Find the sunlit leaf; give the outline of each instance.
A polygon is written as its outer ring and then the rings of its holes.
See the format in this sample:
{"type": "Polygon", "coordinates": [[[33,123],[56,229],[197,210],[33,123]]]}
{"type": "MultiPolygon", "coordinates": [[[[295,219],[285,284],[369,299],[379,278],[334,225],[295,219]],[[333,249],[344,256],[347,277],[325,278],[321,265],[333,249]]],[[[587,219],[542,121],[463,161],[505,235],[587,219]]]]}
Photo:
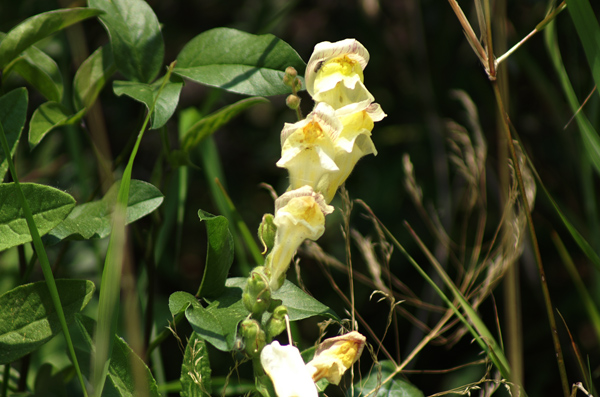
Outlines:
{"type": "Polygon", "coordinates": [[[216,28],[202,33],[187,43],[178,56],[174,72],[188,79],[204,84],[247,95],[261,95],[265,96],[291,93],[291,89],[283,83],[284,70],[289,66],[293,66],[302,76],[306,65],[294,49],[282,40],[271,34],[256,35],[229,28],[216,28]]]}
{"type": "Polygon", "coordinates": [[[155,79],[163,65],[164,47],[162,35],[157,17],[150,6],[144,0],[89,0],[89,6],[106,11],[100,18],[109,34],[114,59],[118,70],[130,80],[145,83],[149,83],[155,79]]]}
{"type": "Polygon", "coordinates": [[[55,33],[73,24],[98,15],[103,12],[99,10],[90,8],[70,8],[51,11],[35,15],[27,19],[16,26],[8,33],[0,43],[0,70],[17,57],[30,46],[38,41],[55,33]]]}

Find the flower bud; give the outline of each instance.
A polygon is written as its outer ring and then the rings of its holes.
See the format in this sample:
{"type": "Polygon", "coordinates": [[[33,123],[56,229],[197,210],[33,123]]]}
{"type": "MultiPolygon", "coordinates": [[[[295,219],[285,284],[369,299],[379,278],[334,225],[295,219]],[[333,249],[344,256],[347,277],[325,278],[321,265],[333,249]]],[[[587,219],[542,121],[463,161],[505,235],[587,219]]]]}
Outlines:
{"type": "Polygon", "coordinates": [[[281,305],[276,307],[271,316],[267,322],[266,327],[266,333],[269,339],[274,338],[286,329],[285,317],[288,312],[287,307],[281,305]]]}
{"type": "Polygon", "coordinates": [[[291,66],[290,66],[286,68],[285,73],[285,74],[291,76],[289,77],[293,78],[297,77],[297,72],[295,68],[291,66]]]}
{"type": "Polygon", "coordinates": [[[255,316],[260,316],[269,308],[271,301],[271,291],[269,287],[267,276],[264,273],[264,267],[256,267],[251,273],[248,279],[242,296],[242,300],[247,310],[255,316]]]}
{"type": "Polygon", "coordinates": [[[264,347],[266,343],[265,333],[261,328],[259,323],[253,319],[245,319],[240,324],[241,337],[242,336],[246,352],[249,356],[254,357],[258,355],[264,347]]]}
{"type": "Polygon", "coordinates": [[[258,235],[259,239],[263,245],[264,249],[262,253],[263,255],[272,249],[274,244],[277,228],[273,222],[274,218],[273,214],[264,214],[260,225],[258,231],[258,235]]]}
{"type": "Polygon", "coordinates": [[[299,107],[301,100],[297,95],[292,95],[294,94],[290,95],[286,98],[286,104],[290,109],[295,110],[299,107]]]}

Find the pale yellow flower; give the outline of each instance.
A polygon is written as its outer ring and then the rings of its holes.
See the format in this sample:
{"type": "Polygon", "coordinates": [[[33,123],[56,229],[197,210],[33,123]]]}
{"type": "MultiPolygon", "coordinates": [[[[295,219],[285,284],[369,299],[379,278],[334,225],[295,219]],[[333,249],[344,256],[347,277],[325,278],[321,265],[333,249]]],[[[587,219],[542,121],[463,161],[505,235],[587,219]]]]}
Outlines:
{"type": "Polygon", "coordinates": [[[265,346],[261,352],[260,359],[263,368],[272,381],[276,393],[278,397],[317,397],[318,393],[316,387],[306,367],[299,351],[296,347],[289,345],[281,346],[278,341],[274,341],[270,344],[265,346]]]}
{"type": "Polygon", "coordinates": [[[378,104],[374,103],[364,109],[350,113],[346,112],[336,112],[343,126],[341,133],[338,135],[334,142],[334,161],[339,170],[327,174],[322,184],[327,188],[322,190],[327,203],[331,202],[337,190],[346,180],[354,168],[359,159],[366,155],[371,154],[377,155],[377,151],[371,139],[371,132],[374,126],[374,122],[379,121],[386,116],[383,112],[378,104]]]}
{"type": "Polygon", "coordinates": [[[314,357],[306,366],[314,382],[316,382],[323,378],[327,379],[330,384],[338,385],[344,372],[352,366],[357,361],[361,354],[365,344],[366,338],[358,332],[354,331],[347,334],[337,337],[327,339],[320,344],[317,349],[314,357]]]}
{"type": "Polygon", "coordinates": [[[275,203],[275,216],[273,222],[277,227],[273,248],[266,261],[266,269],[272,291],[279,289],[283,283],[291,261],[300,244],[306,239],[317,240],[323,234],[325,227],[325,216],[333,212],[333,207],[326,204],[322,194],[316,192],[309,186],[304,186],[298,189],[289,191],[278,198],[275,203]]]}
{"type": "Polygon", "coordinates": [[[346,39],[335,43],[323,42],[316,45],[307,66],[305,77],[306,89],[316,102],[326,102],[336,110],[352,104],[361,103],[366,106],[375,100],[364,85],[363,71],[369,60],[369,54],[365,47],[355,39],[346,39]]]}
{"type": "Polygon", "coordinates": [[[282,156],[276,165],[288,169],[290,180],[290,189],[297,189],[303,186],[308,185],[319,191],[319,183],[325,174],[339,170],[333,159],[335,152],[333,142],[342,130],[342,124],[331,107],[324,103],[319,103],[315,108],[305,119],[293,124],[286,123],[281,134],[282,156]]]}

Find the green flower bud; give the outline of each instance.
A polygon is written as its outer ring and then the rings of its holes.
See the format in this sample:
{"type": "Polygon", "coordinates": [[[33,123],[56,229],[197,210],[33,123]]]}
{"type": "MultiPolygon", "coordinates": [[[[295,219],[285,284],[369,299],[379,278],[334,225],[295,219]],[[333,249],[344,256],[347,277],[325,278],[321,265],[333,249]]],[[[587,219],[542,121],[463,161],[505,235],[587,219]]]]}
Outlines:
{"type": "Polygon", "coordinates": [[[297,72],[295,68],[291,66],[290,66],[286,68],[285,73],[285,74],[291,76],[289,77],[293,78],[297,77],[297,72]]]}
{"type": "Polygon", "coordinates": [[[294,94],[290,95],[286,98],[286,104],[290,109],[295,110],[299,107],[301,99],[296,95],[292,95],[294,94]]]}
{"type": "Polygon", "coordinates": [[[269,285],[268,279],[264,273],[264,267],[257,267],[252,271],[250,276],[248,279],[244,292],[242,295],[242,300],[247,310],[255,316],[260,316],[269,308],[271,301],[271,291],[269,285]]]}
{"type": "Polygon", "coordinates": [[[264,214],[260,225],[258,231],[258,235],[259,239],[263,245],[264,249],[262,253],[265,254],[273,248],[277,229],[276,225],[273,223],[274,217],[272,214],[264,214]]]}
{"type": "Polygon", "coordinates": [[[285,317],[288,312],[287,307],[281,305],[276,307],[271,316],[267,322],[266,327],[266,333],[270,340],[275,337],[284,331],[286,327],[285,317]]]}
{"type": "Polygon", "coordinates": [[[240,324],[240,333],[244,343],[246,353],[250,356],[254,357],[258,355],[266,344],[266,340],[265,333],[261,328],[259,323],[255,320],[251,319],[245,319],[240,324]]]}

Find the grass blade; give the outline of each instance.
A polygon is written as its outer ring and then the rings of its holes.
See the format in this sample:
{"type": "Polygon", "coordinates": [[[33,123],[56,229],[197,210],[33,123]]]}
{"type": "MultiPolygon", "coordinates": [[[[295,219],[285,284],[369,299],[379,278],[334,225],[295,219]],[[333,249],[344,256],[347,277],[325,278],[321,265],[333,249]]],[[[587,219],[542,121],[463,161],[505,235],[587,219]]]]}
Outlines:
{"type": "Polygon", "coordinates": [[[22,209],[26,219],[28,227],[30,231],[34,247],[39,259],[49,292],[63,331],[65,335],[66,343],[79,380],[85,397],[87,397],[87,394],[83,377],[78,363],[65,316],[49,261],[43,244],[35,223],[30,209],[24,194],[20,186],[15,168],[13,163],[9,146],[1,122],[0,125],[0,141],[13,179],[18,191],[19,196],[22,202],[22,209]]]}

